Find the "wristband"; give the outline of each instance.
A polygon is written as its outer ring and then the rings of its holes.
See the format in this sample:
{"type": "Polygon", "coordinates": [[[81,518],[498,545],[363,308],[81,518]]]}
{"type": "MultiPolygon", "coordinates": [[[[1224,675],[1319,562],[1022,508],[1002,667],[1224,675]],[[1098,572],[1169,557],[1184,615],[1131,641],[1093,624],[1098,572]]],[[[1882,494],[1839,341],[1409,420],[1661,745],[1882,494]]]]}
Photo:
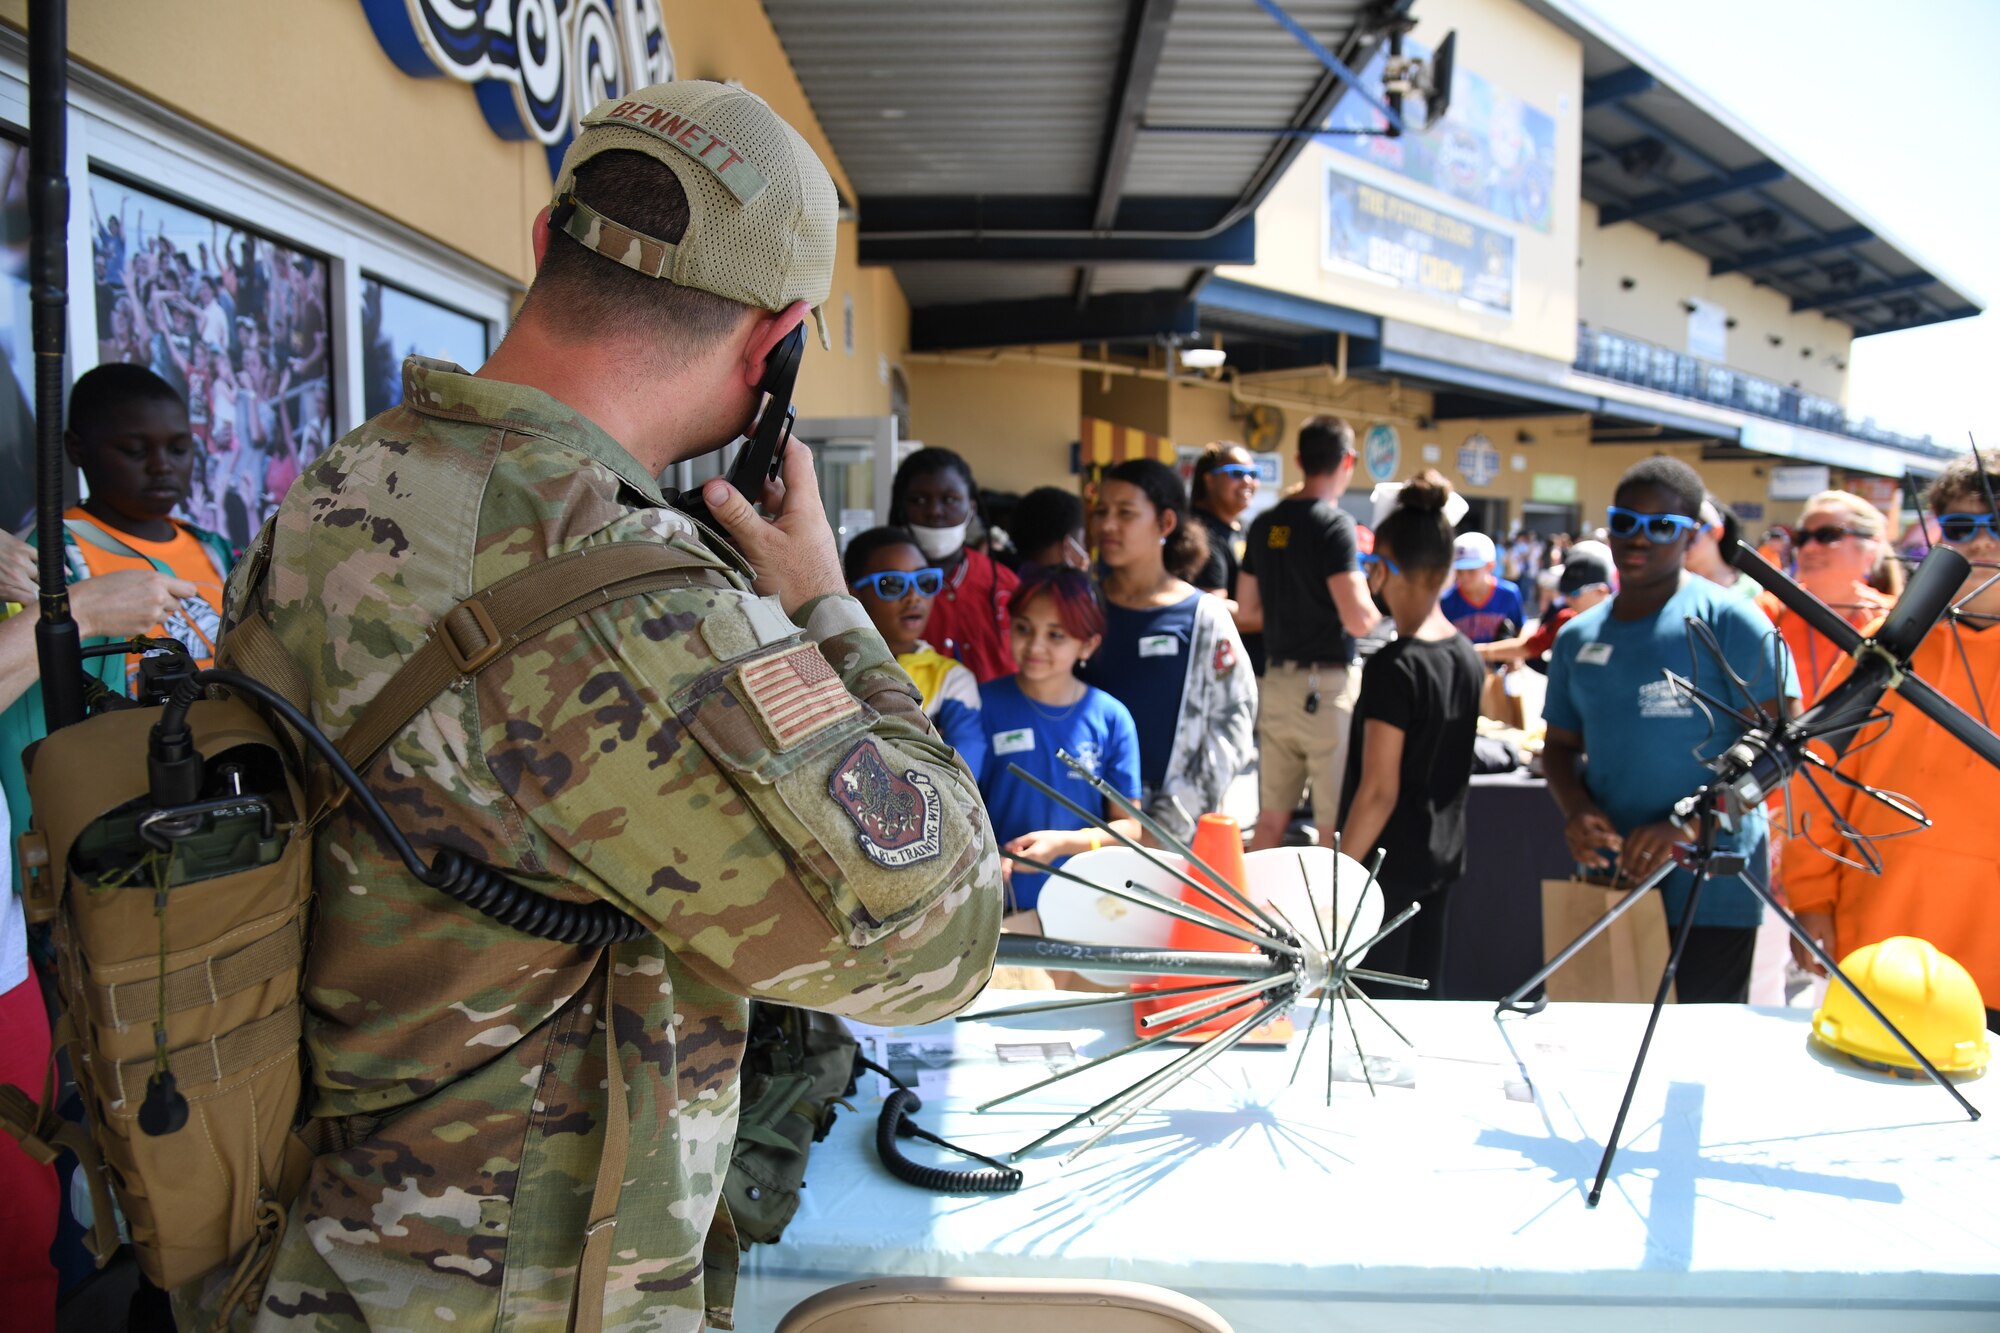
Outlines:
{"type": "Polygon", "coordinates": [[[1094,829],[1089,832],[1089,846],[1088,850],[1093,851],[1099,850],[1104,846],[1104,841],[1100,833],[1094,829]]]}

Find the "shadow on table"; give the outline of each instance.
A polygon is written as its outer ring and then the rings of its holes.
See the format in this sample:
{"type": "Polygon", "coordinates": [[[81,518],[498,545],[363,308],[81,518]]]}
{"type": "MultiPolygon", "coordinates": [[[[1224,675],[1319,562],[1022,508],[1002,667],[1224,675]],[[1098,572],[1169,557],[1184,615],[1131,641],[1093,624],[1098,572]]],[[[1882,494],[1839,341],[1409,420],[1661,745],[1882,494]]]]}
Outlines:
{"type": "MultiPolygon", "coordinates": [[[[1354,1137],[1339,1130],[1283,1118],[1274,1108],[1268,1088],[1260,1094],[1246,1075],[1221,1087],[1235,1102],[1227,1109],[1150,1108],[1091,1148],[1052,1183],[1056,1187],[1034,1206],[1035,1219],[1001,1235],[1026,1238],[1037,1248],[1050,1243],[1058,1254],[1113,1209],[1131,1206],[1194,1156],[1214,1150],[1241,1152],[1261,1142],[1281,1169],[1293,1173],[1313,1170],[1325,1176],[1354,1161],[1333,1144],[1354,1137]]],[[[1038,1157],[1059,1160],[1096,1131],[1086,1124],[1037,1152],[1038,1157]]],[[[1034,1118],[1046,1125],[1046,1114],[1034,1118]]]]}
{"type": "MultiPolygon", "coordinates": [[[[1921,1070],[1893,1071],[1887,1068],[1866,1065],[1843,1053],[1830,1049],[1814,1038],[1809,1031],[1804,1041],[1808,1055],[1822,1066],[1859,1081],[1881,1085],[1904,1086],[1914,1083],[1929,1084],[1930,1080],[1921,1070]]],[[[1953,1084],[1960,1087],[1982,1081],[1987,1071],[1983,1068],[1975,1072],[1947,1075],[1953,1084]]]]}
{"type": "MultiPolygon", "coordinates": [[[[1760,1162],[1732,1162],[1703,1156],[1701,1136],[1705,1090],[1700,1084],[1670,1083],[1661,1119],[1628,1135],[1614,1159],[1607,1187],[1619,1193],[1645,1223],[1648,1242],[1642,1268],[1686,1271],[1691,1264],[1694,1235],[1694,1206],[1703,1181],[1731,1182],[1872,1202],[1901,1204],[1905,1194],[1895,1183],[1797,1169],[1760,1162]],[[1624,1184],[1635,1175],[1650,1182],[1647,1205],[1643,1209],[1624,1184]],[[1657,1130],[1653,1147],[1640,1146],[1657,1130]]],[[[1494,1129],[1481,1132],[1479,1146],[1515,1152],[1527,1160],[1523,1170],[1542,1170],[1566,1188],[1514,1232],[1521,1235],[1572,1193],[1586,1199],[1603,1152],[1603,1142],[1590,1136],[1564,1137],[1543,1112],[1548,1133],[1540,1137],[1494,1129]]]]}

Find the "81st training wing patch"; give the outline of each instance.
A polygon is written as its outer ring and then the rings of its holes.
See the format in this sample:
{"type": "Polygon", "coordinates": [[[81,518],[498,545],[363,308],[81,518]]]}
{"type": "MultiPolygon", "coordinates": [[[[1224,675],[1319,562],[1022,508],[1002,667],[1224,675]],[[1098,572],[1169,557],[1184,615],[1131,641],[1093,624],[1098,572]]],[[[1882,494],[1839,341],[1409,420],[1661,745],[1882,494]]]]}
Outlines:
{"type": "Polygon", "coordinates": [[[873,861],[887,868],[901,868],[936,858],[942,850],[941,797],[931,778],[911,768],[898,777],[885,761],[875,741],[869,738],[857,744],[834,770],[829,780],[829,792],[855,825],[861,850],[873,861]]]}

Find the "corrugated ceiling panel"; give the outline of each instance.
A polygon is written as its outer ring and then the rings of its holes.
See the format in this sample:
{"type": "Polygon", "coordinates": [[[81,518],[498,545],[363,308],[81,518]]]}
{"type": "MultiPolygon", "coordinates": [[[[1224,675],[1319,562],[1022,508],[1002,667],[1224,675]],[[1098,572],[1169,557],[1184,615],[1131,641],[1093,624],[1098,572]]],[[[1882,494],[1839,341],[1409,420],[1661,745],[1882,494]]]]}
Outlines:
{"type": "Polygon", "coordinates": [[[1007,0],[1003,4],[926,0],[766,0],[765,7],[822,125],[861,195],[1086,194],[1092,189],[1126,17],[1124,0],[1007,0]]]}
{"type": "Polygon", "coordinates": [[[1187,265],[1107,264],[1098,266],[1093,271],[1092,293],[1100,294],[1148,292],[1166,290],[1185,290],[1195,270],[1187,265]]]}
{"type": "MultiPolygon", "coordinates": [[[[1305,101],[1324,69],[1293,37],[1247,0],[1179,0],[1144,117],[1150,124],[1263,127],[1284,125],[1305,101]]],[[[1128,196],[1223,196],[1240,194],[1277,140],[1243,136],[1140,134],[1124,189],[1128,196]]],[[[1287,11],[1331,50],[1343,51],[1365,6],[1360,0],[1296,0],[1287,11]]]]}
{"type": "Polygon", "coordinates": [[[894,273],[912,307],[949,306],[1070,296],[1075,288],[1076,268],[1070,265],[1020,264],[904,263],[895,266],[894,273]]]}

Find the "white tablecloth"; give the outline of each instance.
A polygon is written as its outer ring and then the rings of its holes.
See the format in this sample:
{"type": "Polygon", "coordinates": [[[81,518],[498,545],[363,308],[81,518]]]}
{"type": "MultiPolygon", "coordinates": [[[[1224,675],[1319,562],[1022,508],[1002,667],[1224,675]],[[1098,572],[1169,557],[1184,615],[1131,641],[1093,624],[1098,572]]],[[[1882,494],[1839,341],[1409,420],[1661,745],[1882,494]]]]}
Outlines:
{"type": "MultiPolygon", "coordinates": [[[[781,1243],[746,1255],[737,1328],[758,1333],[811,1292],[868,1275],[1101,1276],[1159,1283],[1211,1303],[1242,1333],[1301,1333],[1322,1328],[1544,1330],[1632,1333],[1653,1328],[1865,1330],[2000,1329],[2000,1131],[1966,1119],[1942,1089],[1855,1071],[1810,1049],[1804,1012],[1696,1005],[1666,1010],[1602,1205],[1584,1204],[1645,1017],[1642,1007],[1559,1005],[1534,1018],[1494,1020],[1490,1005],[1403,1002],[1382,1009],[1416,1044],[1412,1054],[1356,1007],[1379,1090],[1340,1080],[1326,1103],[1325,1023],[1313,1037],[1297,1082],[1289,1083],[1298,1049],[1232,1051],[1077,1161],[1061,1164],[1075,1134],[1026,1160],[1027,1183],[1017,1194],[945,1196],[891,1178],[874,1153],[878,1081],[865,1075],[861,1102],[814,1151],[802,1208],[781,1243]]],[[[926,1071],[921,1125],[997,1158],[1172,1057],[1156,1047],[979,1115],[971,1104],[1050,1073],[1041,1042],[1099,1054],[1132,1040],[1129,1010],[1112,1008],[863,1034],[868,1051],[926,1071]]],[[[906,1139],[910,1155],[944,1165],[974,1165],[906,1139]]],[[[1966,1093],[2000,1112],[2000,1085],[1973,1082],[1966,1093]]],[[[1029,998],[993,993],[984,1008],[1029,998]]]]}

